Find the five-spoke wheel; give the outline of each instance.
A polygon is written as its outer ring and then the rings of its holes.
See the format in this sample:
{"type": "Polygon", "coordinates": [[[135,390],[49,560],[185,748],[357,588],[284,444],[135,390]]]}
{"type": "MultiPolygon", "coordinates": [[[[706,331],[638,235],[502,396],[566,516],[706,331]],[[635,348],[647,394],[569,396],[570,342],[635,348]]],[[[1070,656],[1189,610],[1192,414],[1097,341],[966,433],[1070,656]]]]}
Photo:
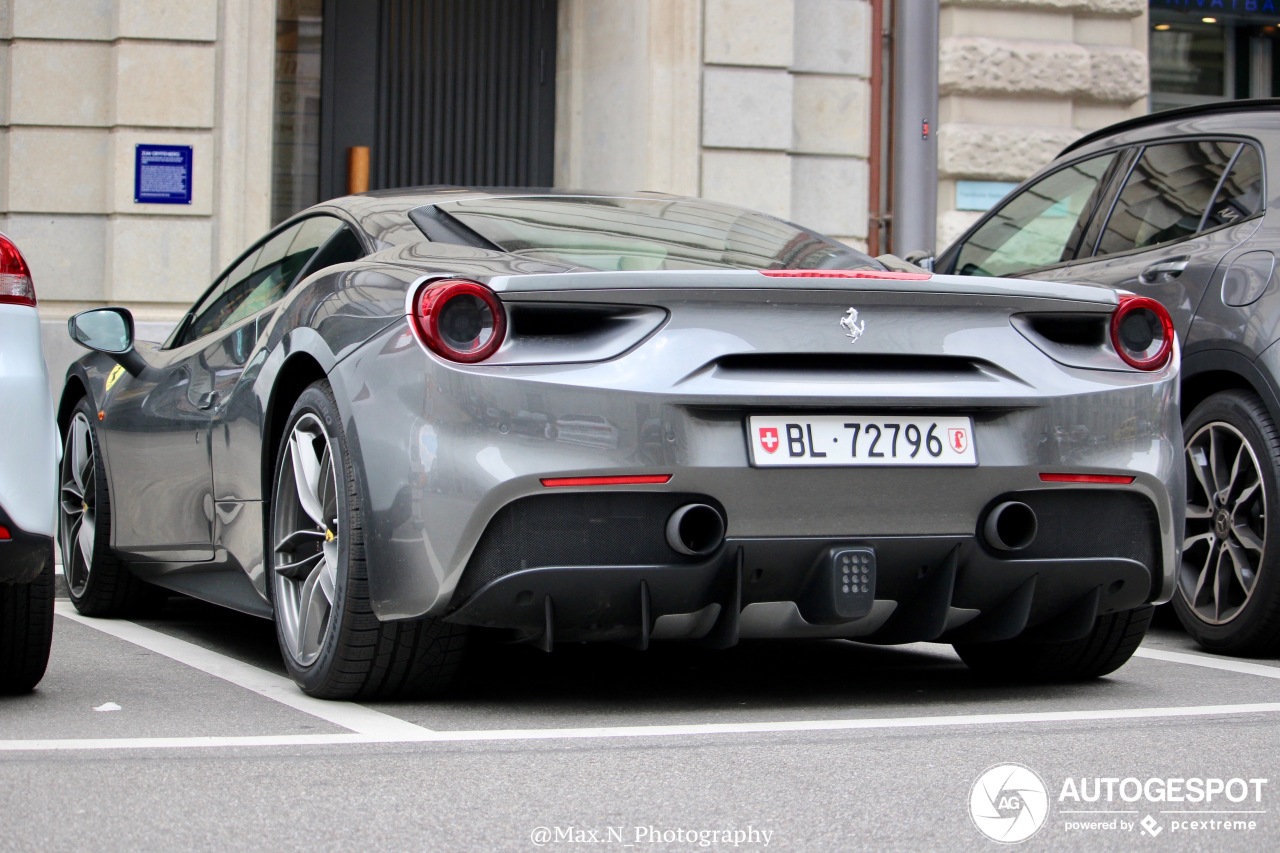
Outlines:
{"type": "Polygon", "coordinates": [[[1203,646],[1218,651],[1240,654],[1262,653],[1274,649],[1280,637],[1280,605],[1274,563],[1277,546],[1269,543],[1268,532],[1274,528],[1276,470],[1280,464],[1280,438],[1260,399],[1239,390],[1212,395],[1195,408],[1184,424],[1187,498],[1185,535],[1174,605],[1187,631],[1203,646]]]}

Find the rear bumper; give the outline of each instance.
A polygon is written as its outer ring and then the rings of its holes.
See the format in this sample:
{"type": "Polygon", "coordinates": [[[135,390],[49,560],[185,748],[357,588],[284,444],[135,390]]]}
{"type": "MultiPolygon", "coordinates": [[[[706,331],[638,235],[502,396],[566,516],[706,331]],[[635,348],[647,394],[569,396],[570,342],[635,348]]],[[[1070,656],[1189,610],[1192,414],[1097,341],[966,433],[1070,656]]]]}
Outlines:
{"type": "Polygon", "coordinates": [[[1149,499],[1134,491],[1073,488],[1000,495],[1032,506],[1040,523],[1033,542],[1019,551],[998,551],[985,540],[980,516],[972,534],[949,536],[803,537],[729,538],[707,559],[680,555],[660,540],[672,507],[700,496],[653,493],[555,495],[521,501],[507,507],[489,526],[459,583],[448,621],[514,631],[547,647],[558,641],[611,640],[645,647],[653,639],[694,639],[721,646],[752,637],[848,637],[876,643],[993,641],[1023,636],[1058,642],[1085,635],[1098,615],[1137,607],[1157,597],[1164,568],[1157,513],[1149,499]],[[872,555],[861,579],[866,607],[847,607],[849,572],[838,556],[850,552],[872,555]],[[638,557],[649,561],[644,565],[621,562],[638,557]]]}
{"type": "Polygon", "coordinates": [[[25,532],[15,524],[7,513],[0,506],[0,524],[8,533],[7,539],[0,535],[0,583],[25,583],[34,580],[45,567],[53,562],[53,538],[46,534],[25,532]]]}

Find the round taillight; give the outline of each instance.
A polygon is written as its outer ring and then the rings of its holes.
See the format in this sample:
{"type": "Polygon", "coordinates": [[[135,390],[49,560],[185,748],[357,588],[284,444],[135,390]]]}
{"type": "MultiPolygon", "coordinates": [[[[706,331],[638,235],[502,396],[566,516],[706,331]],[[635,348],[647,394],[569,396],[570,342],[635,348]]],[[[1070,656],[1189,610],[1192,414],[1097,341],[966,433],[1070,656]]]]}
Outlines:
{"type": "Polygon", "coordinates": [[[1174,330],[1172,320],[1168,312],[1162,304],[1152,298],[1130,295],[1121,295],[1118,307],[1112,317],[1110,327],[1111,341],[1116,351],[1127,364],[1139,370],[1150,371],[1158,370],[1168,363],[1174,341],[1174,330]]]}
{"type": "Polygon", "coordinates": [[[412,321],[415,329],[423,342],[431,351],[448,360],[467,363],[479,362],[492,356],[502,344],[506,328],[505,313],[500,302],[491,290],[476,282],[452,279],[431,282],[423,286],[414,299],[412,321]]]}

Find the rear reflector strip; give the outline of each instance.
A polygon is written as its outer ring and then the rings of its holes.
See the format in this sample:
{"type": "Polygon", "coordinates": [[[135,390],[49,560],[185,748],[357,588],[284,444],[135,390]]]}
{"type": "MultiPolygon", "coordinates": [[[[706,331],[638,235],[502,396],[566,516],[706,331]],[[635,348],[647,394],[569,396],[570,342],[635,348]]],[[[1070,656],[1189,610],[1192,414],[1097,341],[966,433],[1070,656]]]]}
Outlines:
{"type": "Polygon", "coordinates": [[[1039,475],[1041,482],[1060,483],[1093,484],[1122,485],[1132,484],[1136,478],[1134,476],[1120,475],[1090,474],[1042,473],[1039,475]]]}
{"type": "Polygon", "coordinates": [[[541,484],[546,487],[616,486],[621,485],[647,485],[666,484],[673,478],[669,473],[659,475],[636,475],[579,477],[545,478],[541,479],[541,484]]]}
{"type": "Polygon", "coordinates": [[[761,274],[770,277],[800,277],[823,278],[863,279],[898,280],[929,280],[932,274],[889,271],[863,270],[815,270],[761,270],[761,274]]]}
{"type": "Polygon", "coordinates": [[[11,539],[11,535],[8,528],[0,524],[0,541],[7,541],[11,539]]]}

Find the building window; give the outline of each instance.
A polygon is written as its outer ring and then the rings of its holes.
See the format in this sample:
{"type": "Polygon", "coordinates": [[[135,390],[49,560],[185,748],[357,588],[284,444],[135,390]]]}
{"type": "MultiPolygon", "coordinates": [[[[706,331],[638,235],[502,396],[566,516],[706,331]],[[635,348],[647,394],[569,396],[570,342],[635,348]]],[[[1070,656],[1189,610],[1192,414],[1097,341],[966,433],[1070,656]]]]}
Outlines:
{"type": "Polygon", "coordinates": [[[1190,0],[1151,0],[1149,48],[1151,80],[1151,110],[1158,110],[1230,99],[1270,97],[1280,93],[1280,86],[1276,85],[1280,57],[1273,49],[1280,24],[1280,15],[1273,0],[1223,0],[1211,4],[1190,0]]]}
{"type": "Polygon", "coordinates": [[[276,54],[272,192],[272,223],[278,223],[294,213],[319,201],[321,72],[322,0],[278,0],[276,28],[276,54]]]}

